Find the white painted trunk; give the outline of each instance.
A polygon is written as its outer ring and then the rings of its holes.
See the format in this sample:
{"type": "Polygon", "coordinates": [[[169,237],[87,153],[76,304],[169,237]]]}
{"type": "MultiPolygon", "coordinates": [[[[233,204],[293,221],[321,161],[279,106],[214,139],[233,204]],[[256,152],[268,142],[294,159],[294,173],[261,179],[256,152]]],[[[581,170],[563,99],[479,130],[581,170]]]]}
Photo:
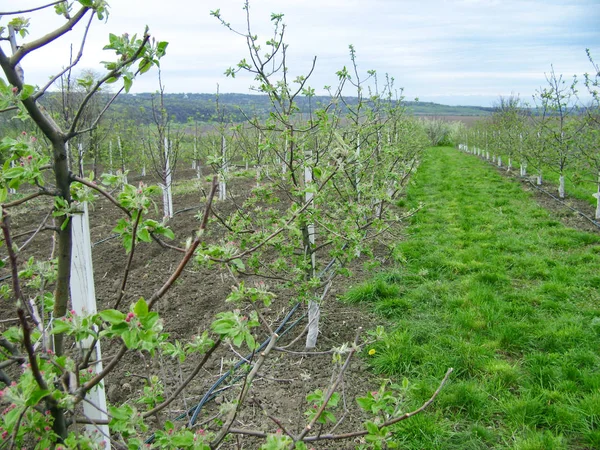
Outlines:
{"type": "Polygon", "coordinates": [[[109,144],[109,174],[113,175],[113,158],[112,145],[112,141],[110,141],[109,144]]]}
{"type": "Polygon", "coordinates": [[[512,169],[512,157],[511,159],[509,156],[508,161],[507,171],[511,171],[512,169]]]}
{"type": "Polygon", "coordinates": [[[117,140],[121,165],[121,169],[123,176],[125,185],[126,184],[128,183],[126,171],[124,165],[123,152],[121,143],[120,136],[117,136],[117,140]]]}
{"type": "Polygon", "coordinates": [[[490,154],[487,150],[486,153],[486,160],[488,160],[489,162],[490,158],[490,154]]]}
{"type": "Polygon", "coordinates": [[[197,145],[196,138],[194,138],[193,153],[192,165],[192,169],[196,169],[197,167],[197,145]]]}
{"type": "Polygon", "coordinates": [[[502,161],[500,156],[498,156],[497,161],[497,163],[498,167],[502,167],[502,161]]]}
{"type": "Polygon", "coordinates": [[[146,169],[145,160],[146,162],[145,153],[145,149],[142,145],[142,165],[141,176],[145,177],[146,175],[146,169]]]}
{"type": "MultiPolygon", "coordinates": [[[[360,167],[361,144],[360,139],[360,134],[358,134],[357,137],[357,147],[356,151],[357,163],[358,161],[357,166],[360,167]]],[[[360,179],[358,173],[359,173],[358,169],[356,175],[355,179],[357,194],[358,201],[360,201],[360,196],[359,187],[360,179]]]]}
{"type": "MultiPolygon", "coordinates": [[[[82,206],[82,213],[72,215],[72,252],[70,286],[70,291],[73,309],[77,315],[88,315],[97,313],[93,271],[88,209],[86,201],[82,206]]],[[[91,402],[83,402],[84,415],[94,421],[108,421],[104,383],[100,383],[85,396],[91,402]]],[[[110,449],[110,440],[106,436],[110,435],[108,425],[85,425],[91,435],[95,437],[98,443],[104,443],[106,449],[110,449]]],[[[90,365],[93,375],[103,370],[100,343],[96,343],[91,361],[99,361],[90,365]]],[[[93,342],[92,338],[88,338],[80,343],[80,351],[84,354],[88,352],[93,342]]]]}
{"type": "Polygon", "coordinates": [[[539,186],[543,185],[542,184],[542,175],[540,171],[536,177],[536,184],[539,186]]]}
{"type": "Polygon", "coordinates": [[[83,177],[84,175],[84,166],[83,161],[84,153],[83,146],[80,142],[78,145],[78,157],[79,171],[79,175],[83,177]]]}
{"type": "Polygon", "coordinates": [[[70,172],[71,169],[71,161],[70,146],[69,142],[66,142],[65,145],[65,149],[66,153],[67,165],[70,172]]]}
{"type": "MultiPolygon", "coordinates": [[[[309,303],[308,318],[308,329],[306,341],[306,348],[310,349],[316,346],[319,330],[320,306],[317,300],[311,300],[309,303]]],[[[305,249],[306,253],[310,252],[311,260],[311,275],[313,278],[316,274],[316,254],[312,251],[314,248],[316,237],[315,223],[312,223],[307,225],[308,231],[308,236],[310,248],[305,249]]],[[[311,163],[312,151],[308,150],[305,153],[304,181],[305,187],[311,185],[313,181],[311,163]]],[[[313,192],[305,192],[305,203],[312,202],[314,196],[313,192]]],[[[313,205],[310,205],[309,210],[313,208],[313,205]]]]}
{"type": "Polygon", "coordinates": [[[281,170],[282,174],[285,174],[287,169],[285,158],[288,150],[288,140],[286,136],[285,140],[283,156],[280,161],[281,163],[281,170]]]}
{"type": "Polygon", "coordinates": [[[564,199],[565,197],[565,179],[564,175],[560,175],[559,178],[559,186],[558,190],[559,194],[559,198],[564,199]]]}
{"type": "Polygon", "coordinates": [[[165,181],[165,185],[162,185],[163,191],[164,212],[164,216],[169,218],[173,218],[173,212],[172,189],[172,172],[170,164],[170,143],[166,137],[164,143],[164,157],[165,165],[164,169],[165,181]]]}
{"type": "MultiPolygon", "coordinates": [[[[8,190],[9,194],[16,194],[16,189],[12,188],[9,188],[8,190]]],[[[13,159],[10,164],[11,168],[15,167],[15,163],[13,159]]]]}
{"type": "Polygon", "coordinates": [[[222,172],[219,177],[219,194],[218,198],[220,201],[224,201],[227,195],[226,188],[226,184],[225,175],[228,170],[226,159],[226,141],[224,136],[222,136],[221,144],[222,156],[222,172]]]}
{"type": "Polygon", "coordinates": [[[596,197],[597,201],[597,203],[595,215],[595,219],[598,220],[600,219],[600,173],[599,171],[598,178],[598,183],[597,192],[594,196],[596,197]]]}

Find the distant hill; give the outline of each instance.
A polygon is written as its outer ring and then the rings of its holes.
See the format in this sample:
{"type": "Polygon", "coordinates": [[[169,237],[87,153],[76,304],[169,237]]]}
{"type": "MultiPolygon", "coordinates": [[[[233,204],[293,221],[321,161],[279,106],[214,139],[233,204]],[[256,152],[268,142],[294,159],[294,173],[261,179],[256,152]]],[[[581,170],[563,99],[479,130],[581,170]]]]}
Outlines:
{"type": "MultiPolygon", "coordinates": [[[[164,94],[164,107],[175,122],[184,123],[190,120],[202,123],[212,122],[218,119],[215,94],[182,93],[180,94],[164,94]]],[[[219,95],[219,108],[225,121],[230,122],[244,122],[250,117],[266,118],[272,110],[272,106],[267,95],[258,95],[229,93],[219,95]]],[[[147,93],[139,94],[121,94],[114,102],[108,112],[108,117],[123,117],[134,121],[139,124],[146,124],[151,123],[153,119],[152,114],[153,102],[158,104],[155,94],[147,93]]],[[[460,116],[479,117],[491,114],[494,109],[474,106],[450,106],[427,102],[404,102],[409,113],[419,116],[460,116]]],[[[320,106],[329,104],[330,98],[325,96],[317,96],[310,99],[306,97],[297,97],[296,103],[301,113],[306,113],[320,106]]],[[[44,106],[48,109],[57,113],[62,110],[62,101],[61,94],[57,92],[48,92],[42,99],[44,106]]],[[[357,105],[357,97],[345,97],[344,101],[349,105],[357,105]]],[[[98,94],[103,97],[101,104],[108,101],[110,94],[98,94]]]]}
{"type": "MultiPolygon", "coordinates": [[[[180,94],[165,94],[164,99],[165,107],[176,122],[185,123],[189,118],[202,122],[209,122],[217,119],[216,98],[215,94],[182,93],[180,94]]],[[[244,121],[248,117],[257,116],[263,118],[267,116],[271,110],[271,105],[269,99],[266,95],[259,95],[228,93],[219,95],[219,105],[226,120],[236,122],[244,121]]],[[[470,106],[450,106],[427,102],[405,102],[409,111],[413,114],[427,116],[482,116],[492,114],[493,108],[470,106]]],[[[143,122],[149,122],[153,94],[147,93],[140,94],[128,94],[119,96],[112,108],[119,110],[130,118],[135,118],[143,122]]],[[[305,97],[297,97],[297,104],[301,112],[309,112],[309,99],[305,97]]],[[[318,96],[311,99],[312,108],[329,103],[329,97],[318,96]]],[[[349,104],[356,104],[357,98],[345,98],[349,104]]]]}

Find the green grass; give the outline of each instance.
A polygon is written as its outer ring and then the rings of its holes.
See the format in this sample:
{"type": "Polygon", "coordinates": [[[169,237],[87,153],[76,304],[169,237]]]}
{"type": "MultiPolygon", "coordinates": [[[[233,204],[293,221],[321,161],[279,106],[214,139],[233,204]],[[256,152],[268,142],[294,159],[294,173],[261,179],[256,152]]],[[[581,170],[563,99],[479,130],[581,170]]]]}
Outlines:
{"type": "MultiPolygon", "coordinates": [[[[598,186],[594,176],[588,174],[584,175],[584,179],[577,181],[577,171],[572,168],[574,161],[570,161],[570,166],[565,169],[565,189],[566,201],[570,198],[574,198],[585,201],[594,206],[596,205],[596,199],[591,195],[597,192],[598,186]]],[[[548,165],[543,165],[542,170],[543,184],[541,187],[545,190],[557,196],[558,194],[559,176],[558,172],[548,165]]],[[[517,156],[513,158],[512,166],[513,164],[512,173],[519,174],[520,158],[517,156]]],[[[507,169],[508,159],[507,154],[500,154],[504,169],[507,169]]],[[[528,171],[528,176],[532,177],[537,175],[537,171],[529,166],[528,171]]],[[[491,151],[489,164],[492,164],[491,159],[491,151]]]]}
{"type": "Polygon", "coordinates": [[[451,379],[433,405],[421,416],[404,422],[395,429],[395,437],[404,449],[591,449],[600,447],[600,236],[567,228],[538,206],[516,181],[503,178],[483,161],[449,148],[429,149],[408,191],[407,206],[425,202],[425,208],[411,219],[406,240],[397,244],[393,253],[399,269],[349,290],[345,298],[352,302],[370,302],[375,310],[394,321],[395,327],[377,347],[375,355],[367,358],[373,369],[384,377],[410,378],[412,390],[404,410],[415,408],[430,397],[449,366],[455,369],[451,379]]]}

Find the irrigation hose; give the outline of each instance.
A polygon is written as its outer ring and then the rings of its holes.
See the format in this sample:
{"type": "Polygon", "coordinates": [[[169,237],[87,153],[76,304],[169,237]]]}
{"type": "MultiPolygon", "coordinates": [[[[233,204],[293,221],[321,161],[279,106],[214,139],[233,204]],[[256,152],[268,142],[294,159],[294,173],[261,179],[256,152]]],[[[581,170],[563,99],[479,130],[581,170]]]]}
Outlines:
{"type": "MultiPolygon", "coordinates": [[[[246,364],[254,354],[251,353],[237,363],[228,371],[219,378],[207,391],[198,404],[176,418],[176,420],[180,420],[186,417],[192,416],[188,423],[188,429],[194,425],[201,410],[204,405],[216,397],[215,391],[225,380],[235,373],[238,368],[246,364]]],[[[304,315],[294,322],[282,332],[281,331],[286,325],[292,316],[297,310],[301,303],[297,302],[292,308],[275,331],[275,332],[281,336],[285,335],[303,319],[304,315]]],[[[259,346],[255,352],[260,352],[267,346],[271,338],[270,336],[259,346]]],[[[154,434],[145,441],[145,444],[151,444],[155,438],[154,434]]],[[[232,384],[239,379],[243,377],[243,375],[234,379],[232,384]]],[[[232,386],[228,386],[220,390],[227,389],[232,386]]]]}
{"type": "Polygon", "coordinates": [[[600,228],[600,223],[590,217],[582,212],[573,207],[569,205],[561,199],[555,196],[551,193],[542,188],[541,188],[530,181],[527,182],[533,187],[544,193],[552,198],[570,209],[589,221],[596,227],[600,228]]]}

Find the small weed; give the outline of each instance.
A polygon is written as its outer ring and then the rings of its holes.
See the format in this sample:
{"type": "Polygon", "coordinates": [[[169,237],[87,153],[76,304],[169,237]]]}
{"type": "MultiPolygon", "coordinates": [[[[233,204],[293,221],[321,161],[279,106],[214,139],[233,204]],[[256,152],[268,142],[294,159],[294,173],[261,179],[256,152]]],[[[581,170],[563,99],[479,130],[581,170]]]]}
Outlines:
{"type": "Polygon", "coordinates": [[[400,290],[398,286],[391,284],[380,278],[375,278],[375,279],[361,284],[349,289],[342,298],[343,301],[350,303],[354,303],[375,302],[381,300],[393,298],[399,294],[400,290]]]}

